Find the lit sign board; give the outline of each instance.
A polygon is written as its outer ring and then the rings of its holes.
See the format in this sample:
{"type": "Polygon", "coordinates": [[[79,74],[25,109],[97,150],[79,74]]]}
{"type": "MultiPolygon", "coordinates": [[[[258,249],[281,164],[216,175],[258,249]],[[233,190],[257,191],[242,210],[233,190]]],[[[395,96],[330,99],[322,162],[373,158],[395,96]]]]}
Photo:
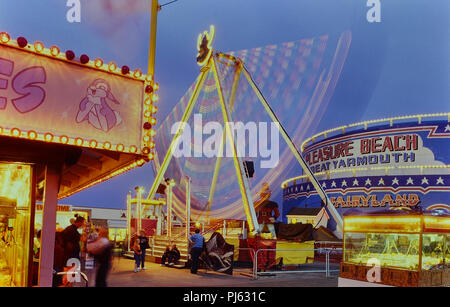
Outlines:
{"type": "Polygon", "coordinates": [[[151,94],[146,91],[152,84],[151,76],[147,77],[138,70],[131,72],[118,68],[114,63],[104,64],[101,59],[90,60],[85,56],[78,61],[67,59],[66,53],[60,53],[56,46],[46,50],[41,43],[29,44],[20,48],[18,42],[11,40],[3,31],[0,42],[0,135],[85,147],[139,154],[148,154],[148,144],[151,140],[142,127],[156,111],[151,94]]]}

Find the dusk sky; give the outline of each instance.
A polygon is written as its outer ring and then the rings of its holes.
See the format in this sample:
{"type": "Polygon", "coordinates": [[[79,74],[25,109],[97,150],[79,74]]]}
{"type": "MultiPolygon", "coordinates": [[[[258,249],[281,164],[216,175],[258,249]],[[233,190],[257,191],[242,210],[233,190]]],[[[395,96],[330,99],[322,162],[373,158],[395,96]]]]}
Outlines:
{"type": "MultiPolygon", "coordinates": [[[[368,8],[365,0],[181,0],[162,7],[158,17],[155,80],[160,84],[157,119],[161,123],[198,76],[199,68],[195,61],[197,36],[212,24],[216,26],[215,49],[222,51],[235,51],[326,35],[337,35],[348,30],[352,32],[352,40],[348,55],[335,90],[328,107],[316,130],[306,133],[311,135],[323,130],[363,120],[427,113],[450,112],[450,0],[381,0],[381,22],[369,23],[366,18],[368,8]]],[[[150,28],[150,0],[81,0],[81,23],[69,23],[66,19],[66,0],[0,0],[0,31],[6,31],[14,38],[25,36],[29,42],[42,41],[46,46],[57,45],[63,50],[72,49],[79,55],[84,53],[93,58],[97,57],[146,71],[150,28]]],[[[60,201],[65,204],[115,208],[126,208],[126,194],[136,186],[142,186],[149,192],[154,176],[151,164],[134,170],[60,201]]],[[[171,1],[160,0],[161,6],[171,1]]]]}

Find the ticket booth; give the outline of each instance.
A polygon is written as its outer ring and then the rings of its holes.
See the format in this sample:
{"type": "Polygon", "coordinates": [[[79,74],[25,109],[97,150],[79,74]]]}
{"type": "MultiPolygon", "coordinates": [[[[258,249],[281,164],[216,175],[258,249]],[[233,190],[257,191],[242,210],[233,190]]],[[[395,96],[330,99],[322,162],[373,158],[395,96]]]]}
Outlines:
{"type": "Polygon", "coordinates": [[[131,70],[126,66],[120,66],[115,63],[105,63],[99,58],[90,59],[88,55],[76,55],[72,50],[62,51],[56,45],[46,49],[42,42],[29,43],[24,37],[12,38],[8,33],[0,32],[0,285],[11,286],[31,286],[32,280],[33,247],[36,243],[41,247],[37,274],[38,286],[52,286],[53,254],[55,236],[57,204],[59,200],[148,162],[153,158],[153,140],[157,97],[152,77],[144,75],[140,70],[131,70]],[[42,213],[39,222],[34,219],[37,200],[42,203],[42,213]],[[35,227],[38,223],[42,226],[40,238],[35,238],[35,227]]]}

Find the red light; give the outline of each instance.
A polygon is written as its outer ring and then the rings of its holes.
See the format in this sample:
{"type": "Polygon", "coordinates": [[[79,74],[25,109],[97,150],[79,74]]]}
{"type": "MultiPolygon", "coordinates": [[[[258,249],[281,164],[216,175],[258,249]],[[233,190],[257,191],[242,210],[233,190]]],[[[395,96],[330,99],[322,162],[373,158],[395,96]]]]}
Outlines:
{"type": "Polygon", "coordinates": [[[27,46],[28,45],[28,41],[23,37],[18,37],[17,42],[19,46],[19,47],[23,48],[27,46]]]}
{"type": "Polygon", "coordinates": [[[75,53],[73,51],[69,50],[67,51],[66,52],[66,56],[67,60],[71,60],[70,61],[74,59],[75,57],[75,53]]]}
{"type": "Polygon", "coordinates": [[[80,59],[80,63],[85,64],[87,64],[89,61],[89,57],[87,55],[83,54],[84,55],[81,55],[80,59]]]}

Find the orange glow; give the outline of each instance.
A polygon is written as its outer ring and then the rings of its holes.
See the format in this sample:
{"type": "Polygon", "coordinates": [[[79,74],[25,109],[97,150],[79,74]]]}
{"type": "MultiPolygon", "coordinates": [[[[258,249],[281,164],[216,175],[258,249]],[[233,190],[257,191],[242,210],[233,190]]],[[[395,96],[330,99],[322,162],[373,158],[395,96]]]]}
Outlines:
{"type": "Polygon", "coordinates": [[[448,217],[430,216],[425,216],[424,219],[424,227],[427,229],[433,230],[450,231],[450,220],[448,217]]]}
{"type": "Polygon", "coordinates": [[[153,87],[156,92],[159,88],[159,83],[154,83],[153,87]]]}
{"type": "Polygon", "coordinates": [[[108,66],[109,71],[114,72],[117,68],[116,64],[114,62],[110,62],[110,64],[108,66]]]}
{"type": "Polygon", "coordinates": [[[394,232],[398,231],[402,232],[415,233],[420,232],[421,228],[421,216],[417,215],[412,215],[410,216],[350,216],[344,217],[344,231],[349,232],[394,232]]]}
{"type": "Polygon", "coordinates": [[[89,144],[89,145],[91,148],[95,148],[97,145],[97,141],[95,140],[91,140],[89,144]]]}
{"type": "Polygon", "coordinates": [[[95,67],[99,68],[103,66],[103,60],[99,58],[95,59],[94,63],[95,67]]]}
{"type": "Polygon", "coordinates": [[[50,49],[50,51],[51,55],[56,57],[57,56],[60,54],[60,51],[58,47],[56,46],[52,46],[50,49]]]}
{"type": "Polygon", "coordinates": [[[134,76],[135,78],[139,78],[142,77],[142,73],[141,70],[137,69],[134,71],[134,76]]]}
{"type": "Polygon", "coordinates": [[[67,144],[69,140],[68,137],[63,135],[63,136],[60,137],[60,142],[64,144],[67,144]]]}
{"type": "Polygon", "coordinates": [[[151,129],[150,132],[150,136],[153,137],[156,135],[156,131],[153,129],[151,129]]]}
{"type": "Polygon", "coordinates": [[[146,111],[144,114],[144,116],[148,118],[149,117],[153,114],[149,111],[146,111]]]}
{"type": "Polygon", "coordinates": [[[123,151],[124,149],[124,145],[122,144],[118,144],[116,147],[117,150],[119,151],[123,151]]]}
{"type": "Polygon", "coordinates": [[[148,160],[153,160],[154,158],[154,154],[153,153],[149,153],[148,158],[150,159],[148,160]]]}
{"type": "Polygon", "coordinates": [[[143,138],[145,142],[147,142],[151,139],[150,138],[147,134],[146,136],[143,137],[145,138],[143,138]]]}
{"type": "Polygon", "coordinates": [[[144,103],[147,105],[151,105],[151,99],[147,98],[144,103]]]}
{"type": "Polygon", "coordinates": [[[152,99],[154,102],[158,102],[159,98],[160,97],[156,94],[154,94],[152,95],[152,99]]]}
{"type": "Polygon", "coordinates": [[[44,46],[43,43],[39,42],[35,42],[34,44],[34,48],[36,52],[40,53],[44,50],[44,46]]]}
{"type": "Polygon", "coordinates": [[[146,76],[145,80],[150,83],[151,81],[152,83],[153,77],[153,76],[149,74],[149,75],[146,76]]]}
{"type": "Polygon", "coordinates": [[[137,147],[133,145],[133,146],[130,147],[130,152],[134,153],[137,152],[137,147]]]}
{"type": "Polygon", "coordinates": [[[36,139],[37,135],[38,134],[34,131],[29,131],[28,134],[28,138],[31,139],[36,139]]]}
{"type": "Polygon", "coordinates": [[[21,133],[20,129],[16,128],[14,128],[11,130],[11,134],[16,137],[20,136],[21,134],[21,133]]]}
{"type": "Polygon", "coordinates": [[[53,135],[49,133],[45,134],[44,138],[47,142],[51,142],[53,139],[53,135]]]}
{"type": "Polygon", "coordinates": [[[75,143],[77,144],[75,145],[82,146],[84,144],[84,140],[80,138],[76,138],[75,143]]]}
{"type": "Polygon", "coordinates": [[[150,118],[149,121],[152,125],[156,125],[157,121],[156,118],[150,118]]]}
{"type": "Polygon", "coordinates": [[[0,35],[0,41],[3,43],[8,43],[10,41],[10,37],[8,33],[4,32],[1,32],[0,35]]]}
{"type": "Polygon", "coordinates": [[[157,113],[157,109],[158,110],[156,106],[152,106],[151,111],[153,113],[157,113]]]}
{"type": "Polygon", "coordinates": [[[149,143],[149,147],[152,148],[156,147],[155,146],[155,144],[153,141],[149,143]]]}
{"type": "Polygon", "coordinates": [[[105,142],[103,146],[103,148],[108,149],[112,148],[111,147],[111,143],[107,142],[105,142]]]}

